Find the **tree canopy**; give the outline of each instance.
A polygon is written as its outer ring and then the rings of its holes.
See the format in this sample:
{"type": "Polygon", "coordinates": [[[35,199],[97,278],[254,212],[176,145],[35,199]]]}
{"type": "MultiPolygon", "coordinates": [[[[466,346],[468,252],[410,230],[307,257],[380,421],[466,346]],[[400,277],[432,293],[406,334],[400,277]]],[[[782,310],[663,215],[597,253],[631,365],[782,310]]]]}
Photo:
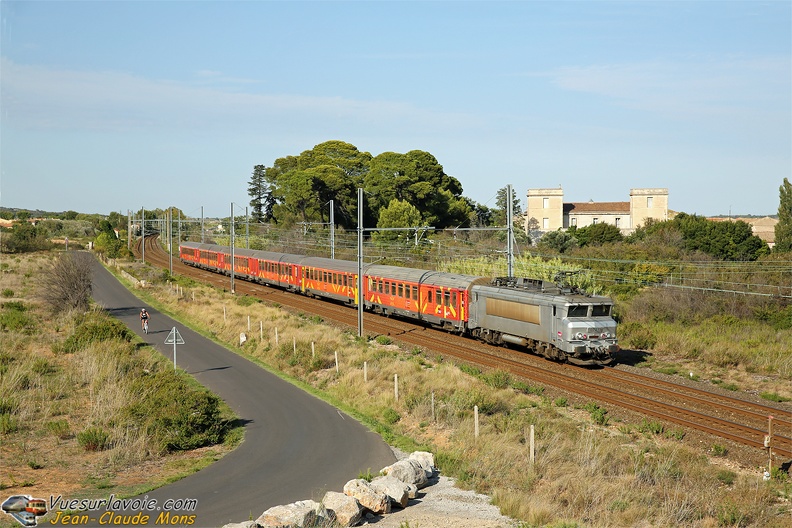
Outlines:
{"type": "MultiPolygon", "coordinates": [[[[473,211],[468,201],[462,197],[462,185],[457,179],[446,174],[437,159],[427,152],[415,150],[405,153],[385,152],[375,157],[360,151],[353,145],[340,141],[326,141],[296,156],[287,156],[276,160],[271,168],[265,169],[263,180],[270,191],[272,219],[283,223],[308,222],[326,222],[329,218],[329,201],[333,200],[336,223],[347,229],[357,226],[357,188],[364,189],[364,224],[371,226],[378,224],[381,210],[389,207],[393,199],[408,204],[418,212],[418,224],[404,227],[415,227],[419,225],[430,225],[439,228],[469,224],[473,211]]],[[[261,187],[260,182],[251,180],[249,193],[252,197],[261,187]]],[[[415,222],[414,215],[402,216],[415,222]]]]}

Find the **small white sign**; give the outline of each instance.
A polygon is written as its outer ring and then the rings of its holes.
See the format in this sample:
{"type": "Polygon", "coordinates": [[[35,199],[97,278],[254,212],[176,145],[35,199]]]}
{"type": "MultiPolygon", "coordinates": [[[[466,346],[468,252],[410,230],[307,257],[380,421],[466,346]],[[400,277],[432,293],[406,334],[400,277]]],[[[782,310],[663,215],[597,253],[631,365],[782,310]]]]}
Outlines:
{"type": "Polygon", "coordinates": [[[170,332],[165,340],[164,344],[176,344],[181,345],[185,343],[182,337],[175,326],[170,332]]]}

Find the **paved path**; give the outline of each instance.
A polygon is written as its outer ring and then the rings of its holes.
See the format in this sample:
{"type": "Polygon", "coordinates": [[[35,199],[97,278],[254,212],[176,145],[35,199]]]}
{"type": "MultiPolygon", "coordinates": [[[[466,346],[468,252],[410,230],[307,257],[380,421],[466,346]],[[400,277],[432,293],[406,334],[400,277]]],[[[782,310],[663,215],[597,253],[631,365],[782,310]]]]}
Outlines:
{"type": "MultiPolygon", "coordinates": [[[[161,505],[166,499],[197,499],[197,512],[175,512],[181,514],[196,513],[194,526],[209,527],[256,518],[269,507],[305,499],[321,500],[325,490],[341,491],[347,481],[370,469],[374,472],[396,461],[395,457],[381,438],[344,413],[262,369],[251,362],[207,339],[151,308],[149,334],[141,337],[172,361],[173,345],[163,345],[167,335],[175,325],[186,343],[177,347],[177,364],[225,401],[245,423],[245,440],[236,450],[210,466],[177,482],[148,493],[148,497],[157,499],[161,505]]],[[[97,262],[93,278],[93,296],[96,302],[138,334],[142,335],[138,314],[143,304],[97,262]]],[[[156,512],[149,521],[153,525],[156,520],[156,512]]]]}

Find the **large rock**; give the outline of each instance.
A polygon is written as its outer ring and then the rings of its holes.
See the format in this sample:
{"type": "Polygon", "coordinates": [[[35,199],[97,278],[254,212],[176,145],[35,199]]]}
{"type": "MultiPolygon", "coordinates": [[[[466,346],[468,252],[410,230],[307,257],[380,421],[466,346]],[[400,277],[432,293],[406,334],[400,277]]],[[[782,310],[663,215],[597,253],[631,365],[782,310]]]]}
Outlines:
{"type": "Polygon", "coordinates": [[[230,523],[223,526],[222,528],[258,528],[259,526],[256,521],[247,521],[240,523],[230,523]]]}
{"type": "Polygon", "coordinates": [[[418,462],[421,466],[427,473],[427,478],[432,478],[437,470],[434,463],[434,456],[431,452],[421,451],[415,451],[409,455],[408,459],[418,462]]]}
{"type": "Polygon", "coordinates": [[[381,470],[381,474],[393,477],[405,483],[415,485],[418,489],[422,489],[428,485],[428,480],[426,472],[421,465],[417,461],[409,459],[401,460],[390,466],[385,467],[381,470]]]}
{"type": "Polygon", "coordinates": [[[348,527],[357,525],[362,519],[363,508],[357,499],[342,493],[332,491],[328,491],[323,498],[322,503],[330,515],[335,515],[336,522],[341,526],[348,527]]]}
{"type": "Polygon", "coordinates": [[[375,513],[390,513],[390,501],[387,495],[382,492],[378,492],[371,488],[368,482],[362,479],[355,479],[346,483],[343,489],[345,494],[356,499],[365,508],[375,513]]]}
{"type": "Polygon", "coordinates": [[[291,504],[272,507],[265,511],[256,521],[259,526],[270,528],[288,528],[310,526],[316,524],[319,519],[328,517],[328,514],[322,505],[312,500],[303,500],[291,504]]]}
{"type": "Polygon", "coordinates": [[[406,508],[409,498],[409,484],[390,476],[380,476],[373,479],[370,484],[372,489],[385,493],[393,504],[397,505],[402,508],[406,508]]]}

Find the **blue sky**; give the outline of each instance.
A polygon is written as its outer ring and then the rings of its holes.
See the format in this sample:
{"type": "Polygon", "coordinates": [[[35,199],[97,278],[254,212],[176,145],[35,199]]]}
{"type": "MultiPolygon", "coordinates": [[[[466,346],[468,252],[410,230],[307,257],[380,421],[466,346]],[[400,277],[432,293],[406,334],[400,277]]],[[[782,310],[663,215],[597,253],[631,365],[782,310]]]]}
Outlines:
{"type": "Polygon", "coordinates": [[[231,203],[248,206],[247,184],[255,164],[271,166],[276,158],[297,154],[327,140],[343,140],[372,155],[421,149],[434,155],[449,174],[461,180],[465,196],[494,207],[496,190],[510,183],[522,199],[529,188],[563,187],[565,201],[628,201],[630,188],[668,188],[670,209],[699,214],[777,214],[780,184],[792,174],[792,1],[562,2],[405,2],[13,1],[0,0],[0,206],[97,213],[177,206],[191,216],[228,216],[231,203]]]}

